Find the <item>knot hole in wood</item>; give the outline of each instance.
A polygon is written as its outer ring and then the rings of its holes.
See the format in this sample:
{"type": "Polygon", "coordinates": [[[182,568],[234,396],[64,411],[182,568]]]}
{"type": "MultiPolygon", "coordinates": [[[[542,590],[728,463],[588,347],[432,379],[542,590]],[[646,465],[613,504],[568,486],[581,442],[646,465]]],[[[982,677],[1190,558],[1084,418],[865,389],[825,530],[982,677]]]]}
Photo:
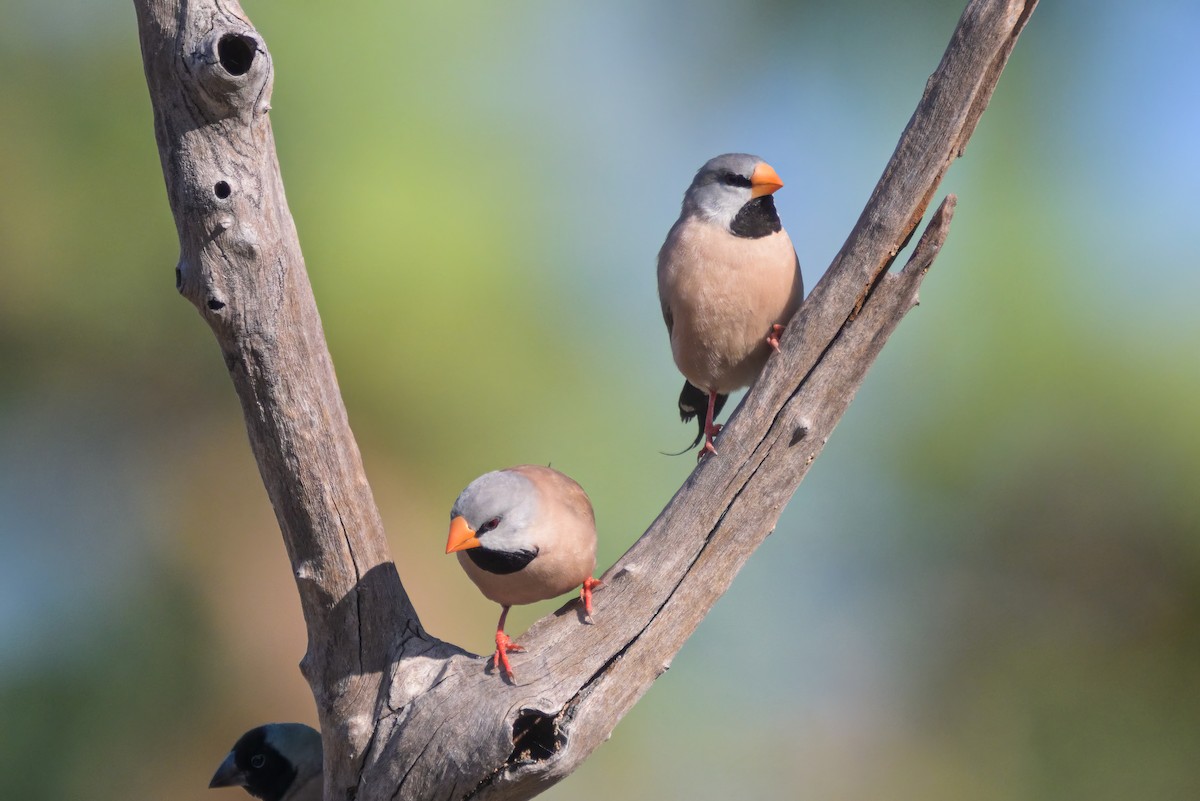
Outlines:
{"type": "Polygon", "coordinates": [[[258,42],[252,37],[245,34],[231,33],[226,33],[219,38],[216,49],[218,61],[229,74],[235,76],[242,76],[250,71],[258,48],[258,42]]]}

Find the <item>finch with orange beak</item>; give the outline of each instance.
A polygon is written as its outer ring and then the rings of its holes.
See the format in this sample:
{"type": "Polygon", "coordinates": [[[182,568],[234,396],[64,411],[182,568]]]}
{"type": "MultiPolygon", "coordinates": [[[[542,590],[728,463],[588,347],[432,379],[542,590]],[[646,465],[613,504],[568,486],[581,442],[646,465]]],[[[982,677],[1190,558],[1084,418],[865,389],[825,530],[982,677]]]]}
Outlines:
{"type": "Polygon", "coordinates": [[[760,158],[746,154],[726,154],[711,159],[696,174],[684,197],[680,217],[672,226],[659,253],[657,274],[660,301],[675,363],[686,379],[677,405],[684,423],[699,415],[708,402],[694,446],[705,440],[700,456],[716,452],[713,440],[722,427],[714,422],[730,392],[750,385],[757,377],[803,297],[803,283],[797,255],[775,209],[773,194],[784,185],[775,170],[760,158]]]}
{"type": "Polygon", "coordinates": [[[453,505],[446,553],[457,553],[460,565],[485,596],[503,607],[496,630],[493,669],[502,668],[510,680],[515,677],[507,653],[524,650],[503,631],[509,607],[549,599],[580,586],[586,614],[592,614],[592,590],[601,583],[592,577],[596,559],[596,532],[593,508],[587,495],[577,483],[557,470],[536,465],[522,465],[481,475],[464,489],[453,505]]]}

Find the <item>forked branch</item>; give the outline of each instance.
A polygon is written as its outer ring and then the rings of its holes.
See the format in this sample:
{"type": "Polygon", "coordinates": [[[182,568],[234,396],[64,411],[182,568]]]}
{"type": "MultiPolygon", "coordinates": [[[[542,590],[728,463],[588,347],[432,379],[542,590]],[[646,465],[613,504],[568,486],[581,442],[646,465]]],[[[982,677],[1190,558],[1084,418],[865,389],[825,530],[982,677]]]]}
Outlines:
{"type": "Polygon", "coordinates": [[[530,652],[516,662],[520,684],[507,684],[483,668],[486,662],[425,633],[399,579],[349,426],[284,193],[268,116],[273,70],[270,52],[235,0],[134,0],[160,155],[181,244],[176,285],[213,328],[241,403],[253,449],[285,539],[308,628],[309,644],[302,667],[315,695],[326,751],[326,799],[529,798],[572,772],[610,732],[670,661],[752,552],[765,538],[846,408],[891,331],[916,301],[918,288],[948,232],[954,197],[942,202],[903,271],[887,270],[918,225],[947,167],[962,153],[1036,0],[971,0],[888,166],[849,238],[784,335],[781,347],[720,437],[720,455],[701,464],[640,539],[605,575],[606,589],[596,596],[596,625],[581,626],[573,603],[536,623],[522,639],[530,652]]]}

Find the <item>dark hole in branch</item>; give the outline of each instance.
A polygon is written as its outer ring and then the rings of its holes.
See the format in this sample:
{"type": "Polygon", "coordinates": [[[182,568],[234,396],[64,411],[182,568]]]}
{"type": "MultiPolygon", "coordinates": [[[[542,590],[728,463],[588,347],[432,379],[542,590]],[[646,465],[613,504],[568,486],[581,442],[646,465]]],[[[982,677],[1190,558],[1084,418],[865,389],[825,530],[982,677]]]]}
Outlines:
{"type": "Polygon", "coordinates": [[[794,446],[802,441],[807,435],[810,430],[808,424],[802,424],[795,429],[789,443],[790,446],[794,446]]]}
{"type": "Polygon", "coordinates": [[[525,710],[513,724],[513,735],[514,749],[508,760],[509,763],[529,761],[541,761],[551,757],[566,743],[566,738],[558,732],[555,719],[531,710],[525,710]]]}
{"type": "Polygon", "coordinates": [[[175,270],[175,285],[177,290],[182,288],[182,271],[178,266],[175,270]]]}
{"type": "Polygon", "coordinates": [[[251,37],[238,34],[226,34],[218,40],[217,52],[219,61],[226,71],[233,75],[238,76],[246,74],[251,68],[256,52],[257,42],[251,37]]]}
{"type": "Polygon", "coordinates": [[[229,183],[223,180],[217,182],[214,186],[214,193],[218,199],[227,199],[231,194],[231,187],[229,183]]]}
{"type": "Polygon", "coordinates": [[[215,298],[210,298],[207,302],[208,309],[216,311],[224,308],[225,304],[221,301],[215,298]]]}

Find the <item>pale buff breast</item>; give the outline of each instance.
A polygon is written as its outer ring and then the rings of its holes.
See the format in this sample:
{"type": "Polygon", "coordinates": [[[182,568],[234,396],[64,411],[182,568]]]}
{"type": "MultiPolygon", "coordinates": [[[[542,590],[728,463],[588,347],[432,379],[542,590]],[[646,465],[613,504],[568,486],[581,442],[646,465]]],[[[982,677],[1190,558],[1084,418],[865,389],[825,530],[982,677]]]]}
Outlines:
{"type": "Polygon", "coordinates": [[[694,386],[724,394],[749,385],[757,377],[771,351],[765,341],[773,324],[787,324],[802,299],[803,290],[799,264],[786,230],[756,239],[737,237],[720,227],[691,218],[677,223],[670,233],[659,256],[659,290],[664,309],[672,317],[671,334],[672,353],[679,369],[694,386]]]}
{"type": "Polygon", "coordinates": [[[593,573],[595,564],[594,552],[589,556],[581,551],[568,551],[564,553],[561,549],[542,549],[534,560],[522,570],[510,574],[500,575],[481,570],[463,552],[458,554],[459,563],[484,596],[494,602],[504,606],[527,604],[555,597],[576,589],[593,573]]]}
{"type": "Polygon", "coordinates": [[[524,475],[533,482],[538,491],[539,507],[535,525],[527,532],[529,541],[538,548],[538,555],[524,568],[513,573],[501,575],[481,570],[464,551],[457,554],[461,566],[485,597],[504,606],[530,603],[555,597],[579,587],[595,571],[596,537],[594,515],[589,499],[577,483],[557,471],[538,466],[523,465],[511,469],[524,475]]]}

